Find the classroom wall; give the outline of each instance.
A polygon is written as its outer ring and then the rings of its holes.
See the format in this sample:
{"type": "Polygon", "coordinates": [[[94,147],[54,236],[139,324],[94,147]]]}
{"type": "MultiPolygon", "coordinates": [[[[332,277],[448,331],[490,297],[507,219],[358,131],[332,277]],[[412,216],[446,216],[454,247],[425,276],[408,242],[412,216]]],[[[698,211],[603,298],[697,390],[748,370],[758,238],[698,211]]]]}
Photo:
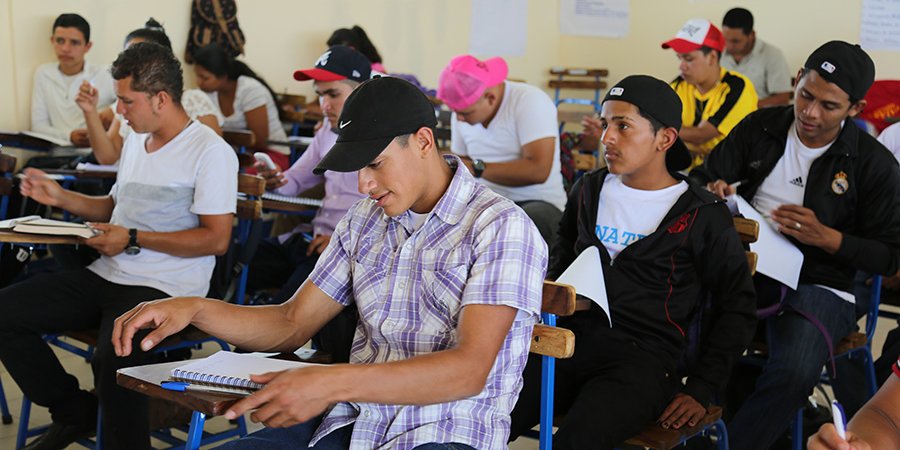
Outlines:
{"type": "MultiPolygon", "coordinates": [[[[388,70],[416,74],[425,85],[435,87],[440,69],[455,55],[467,52],[471,2],[462,0],[237,0],[239,21],[247,39],[245,61],[268,81],[275,91],[311,95],[312,85],[292,80],[293,69],[310,66],[324,49],[324,42],[334,29],[359,24],[365,28],[381,53],[388,70]]],[[[191,0],[0,0],[0,97],[6,101],[0,111],[0,129],[23,129],[29,127],[31,79],[37,65],[55,59],[49,41],[53,19],[62,12],[79,12],[91,23],[94,46],[87,58],[95,62],[110,63],[120,50],[124,36],[152,16],[164,24],[180,56],[187,36],[191,0]]],[[[612,82],[632,73],[646,73],[670,80],[678,73],[674,52],[662,50],[658,44],[674,35],[683,22],[692,17],[704,17],[718,23],[725,11],[737,4],[720,0],[631,0],[631,34],[620,39],[560,35],[558,14],[559,0],[529,0],[527,56],[508,58],[511,76],[545,87],[550,66],[603,67],[610,69],[612,82]]],[[[858,42],[861,0],[756,0],[744,4],[756,15],[758,36],[783,49],[791,66],[799,68],[808,53],[830,38],[858,42]]],[[[872,52],[879,78],[900,78],[900,59],[897,52],[872,52]]],[[[187,85],[194,86],[190,67],[186,72],[187,85]]]]}

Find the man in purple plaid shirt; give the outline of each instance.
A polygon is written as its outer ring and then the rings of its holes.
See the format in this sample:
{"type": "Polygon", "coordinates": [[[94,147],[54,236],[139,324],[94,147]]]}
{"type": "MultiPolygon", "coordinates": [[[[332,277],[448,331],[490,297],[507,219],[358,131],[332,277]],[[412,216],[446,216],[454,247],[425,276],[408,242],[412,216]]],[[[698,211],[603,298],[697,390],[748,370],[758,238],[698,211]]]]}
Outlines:
{"type": "Polygon", "coordinates": [[[156,328],[139,343],[145,350],[190,324],[248,350],[294,351],[345,307],[357,307],[360,316],[349,365],[327,365],[259,375],[252,379],[267,386],[236,404],[225,414],[230,419],[253,409],[250,418],[269,427],[221,448],[264,449],[308,447],[318,449],[505,449],[510,427],[510,414],[520,390],[533,327],[539,314],[548,250],[534,225],[516,205],[477,183],[456,157],[439,155],[433,138],[434,110],[414,86],[397,78],[378,78],[364,83],[348,98],[338,124],[339,140],[315,170],[358,171],[360,191],[370,196],[354,205],[336,228],[331,241],[308,280],[287,304],[247,308],[209,299],[177,298],[141,305],[117,319],[113,340],[118,355],[130,354],[135,333],[142,328],[156,328]]]}

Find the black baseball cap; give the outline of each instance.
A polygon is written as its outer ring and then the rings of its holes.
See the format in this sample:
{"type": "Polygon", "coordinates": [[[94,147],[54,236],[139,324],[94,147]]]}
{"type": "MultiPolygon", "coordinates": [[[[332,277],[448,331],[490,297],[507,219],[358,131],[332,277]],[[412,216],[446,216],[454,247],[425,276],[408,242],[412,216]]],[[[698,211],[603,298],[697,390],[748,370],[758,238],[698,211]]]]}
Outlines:
{"type": "Polygon", "coordinates": [[[433,105],[418,88],[403,79],[392,77],[377,77],[362,84],[354,90],[346,100],[336,128],[338,140],[313,171],[316,175],[327,171],[350,172],[360,170],[375,159],[390,143],[395,137],[413,133],[423,127],[435,128],[437,122],[433,105]]]}
{"type": "MultiPolygon", "coordinates": [[[[654,118],[666,127],[670,127],[680,131],[682,124],[682,101],[668,83],[648,75],[631,75],[621,80],[608,91],[602,102],[617,100],[632,104],[648,115],[654,118]]],[[[686,169],[691,165],[692,159],[689,151],[681,139],[677,137],[675,143],[666,151],[666,166],[672,172],[686,169]]]]}
{"type": "Polygon", "coordinates": [[[835,84],[848,94],[850,98],[856,100],[863,99],[874,81],[875,73],[874,63],[867,53],[857,44],[852,44],[842,41],[834,40],[826,43],[815,50],[806,61],[804,67],[815,71],[828,82],[835,84]]]}
{"type": "Polygon", "coordinates": [[[349,47],[341,45],[336,45],[331,47],[317,59],[314,68],[294,71],[294,78],[299,81],[313,80],[320,81],[335,81],[347,79],[361,83],[371,78],[371,63],[363,54],[349,47]]]}

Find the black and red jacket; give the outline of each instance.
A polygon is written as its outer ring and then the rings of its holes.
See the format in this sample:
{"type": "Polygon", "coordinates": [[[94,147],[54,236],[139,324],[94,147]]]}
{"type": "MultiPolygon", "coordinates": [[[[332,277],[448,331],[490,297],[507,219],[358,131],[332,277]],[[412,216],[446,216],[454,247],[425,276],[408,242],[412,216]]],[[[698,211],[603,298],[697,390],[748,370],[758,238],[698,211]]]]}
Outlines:
{"type": "MultiPolygon", "coordinates": [[[[665,358],[671,368],[683,357],[688,341],[688,331],[697,313],[706,305],[703,323],[708,323],[684,391],[706,406],[723,387],[733,364],[749,344],[755,329],[756,298],[744,249],[733,225],[732,216],[720,198],[692,184],[679,198],[655,231],[621,251],[613,262],[595,232],[599,196],[608,171],[603,169],[584,175],[572,188],[560,225],[557,241],[551,252],[547,278],[556,279],[584,249],[594,245],[600,249],[613,329],[645,350],[665,358]]],[[[592,310],[581,314],[598,315],[598,326],[607,326],[605,314],[594,304],[592,310]]],[[[673,174],[679,181],[686,178],[673,174]]]]}

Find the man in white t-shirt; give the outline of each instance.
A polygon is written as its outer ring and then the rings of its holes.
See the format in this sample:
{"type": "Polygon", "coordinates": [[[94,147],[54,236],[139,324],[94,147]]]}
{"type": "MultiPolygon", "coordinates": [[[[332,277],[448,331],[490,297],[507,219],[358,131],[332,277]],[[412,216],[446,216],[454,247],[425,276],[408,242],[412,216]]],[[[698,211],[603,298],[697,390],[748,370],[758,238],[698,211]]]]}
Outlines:
{"type": "MultiPolygon", "coordinates": [[[[654,421],[669,429],[696,425],[724,383],[733,364],[749,343],[755,328],[755,298],[746,257],[727,208],[714,195],[686,181],[678,172],[691,164],[691,156],[678,135],[682,122],[682,102],[666,82],[644,75],[627,76],[607,92],[599,118],[607,168],[585,174],[571,190],[550,259],[548,278],[555,279],[584,251],[599,249],[601,267],[596,268],[599,281],[605,284],[611,320],[599,306],[559,320],[560,325],[576,333],[574,357],[557,361],[555,415],[564,416],[554,437],[554,449],[613,448],[654,421]],[[692,344],[697,347],[686,359],[695,362],[687,374],[675,372],[692,344]],[[698,311],[705,311],[703,337],[693,336],[698,311]]],[[[523,389],[512,415],[512,438],[526,431],[538,422],[541,376],[541,357],[531,356],[525,371],[523,389]]]]}
{"type": "Polygon", "coordinates": [[[107,67],[91,64],[84,59],[86,53],[91,49],[90,26],[84,18],[77,14],[61,14],[53,24],[51,40],[58,62],[40,65],[35,73],[31,103],[31,130],[57,138],[71,141],[75,146],[88,147],[89,143],[85,122],[82,112],[75,102],[80,88],[83,82],[88,82],[98,90],[99,106],[103,108],[110,105],[115,98],[110,74],[107,67]]]}
{"type": "Polygon", "coordinates": [[[28,169],[21,188],[22,194],[50,206],[61,208],[87,220],[100,234],[83,242],[103,255],[90,266],[34,278],[0,291],[0,359],[29,400],[49,408],[53,422],[46,432],[26,449],[56,449],[93,432],[99,400],[103,413],[103,447],[110,449],[149,449],[148,412],[144,395],[116,386],[116,369],[148,362],[149,353],[139,351],[126,358],[116,357],[110,343],[114,318],[142,301],[182,295],[205,296],[217,255],[227,251],[236,201],[237,160],[232,149],[212,130],[190,119],[180,104],[183,82],[180,63],[168,49],[152,43],[134,44],[119,55],[112,68],[120,113],[135,131],[125,140],[117,180],[108,196],[92,197],[63,189],[38,170],[28,169]],[[92,360],[97,395],[80,389],[77,379],[64,371],[41,335],[99,327],[97,344],[92,360]]]}
{"type": "Polygon", "coordinates": [[[507,63],[500,57],[481,61],[470,55],[463,55],[453,58],[441,74],[437,96],[454,112],[451,123],[451,151],[461,157],[474,176],[496,192],[516,202],[536,224],[542,236],[548,243],[554,240],[562,208],[565,204],[565,193],[560,168],[558,124],[556,107],[547,94],[530,85],[505,80],[508,73],[507,63]]]}
{"type": "MultiPolygon", "coordinates": [[[[760,211],[805,255],[797,289],[787,291],[781,299],[784,313],[767,318],[769,354],[754,392],[744,401],[728,426],[732,449],[766,449],[789,424],[819,379],[824,364],[841,372],[840,362],[828,363],[832,345],[855,329],[860,309],[852,293],[856,271],[891,275],[900,268],[900,177],[895,159],[879,142],[856,127],[851,120],[866,106],[865,95],[874,80],[875,68],[871,59],[859,46],[833,40],[814,50],[798,74],[793,106],[767,108],[748,115],[712,153],[704,166],[691,175],[721,196],[733,194],[730,184],[741,182],[736,192],[760,211]]],[[[863,385],[841,386],[844,377],[836,376],[835,392],[838,399],[844,398],[843,389],[864,389],[863,385]]],[[[778,301],[780,290],[776,285],[773,293],[760,297],[763,305],[778,301]]],[[[772,283],[757,275],[760,292],[772,283]]]]}

